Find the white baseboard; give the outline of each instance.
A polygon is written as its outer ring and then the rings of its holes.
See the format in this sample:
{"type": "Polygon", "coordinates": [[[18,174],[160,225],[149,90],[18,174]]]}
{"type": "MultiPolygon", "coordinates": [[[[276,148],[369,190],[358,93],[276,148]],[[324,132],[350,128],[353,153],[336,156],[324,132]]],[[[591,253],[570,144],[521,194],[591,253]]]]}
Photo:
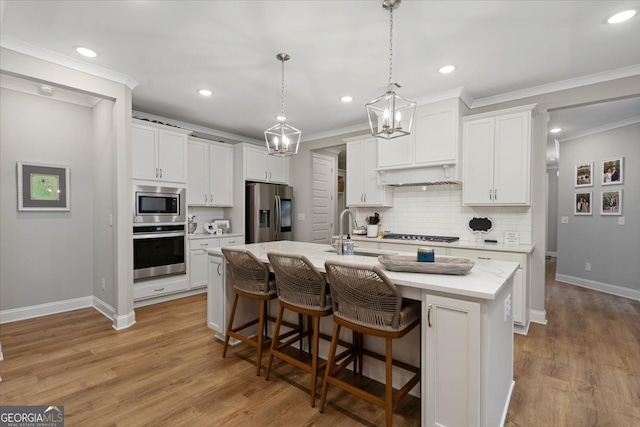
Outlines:
{"type": "Polygon", "coordinates": [[[546,314],[546,310],[534,310],[530,309],[529,312],[529,318],[530,322],[546,325],[547,323],[546,314]]]}
{"type": "Polygon", "coordinates": [[[86,308],[93,307],[93,296],[89,296],[72,299],[24,307],[0,311],[0,324],[7,323],[64,312],[86,308]]]}
{"type": "Polygon", "coordinates": [[[507,398],[506,402],[505,403],[505,407],[503,408],[503,412],[500,424],[498,425],[503,426],[505,424],[509,406],[513,391],[515,387],[515,382],[516,381],[512,380],[507,398]]]}
{"type": "Polygon", "coordinates": [[[93,306],[97,311],[101,313],[112,321],[115,317],[115,309],[97,297],[93,296],[93,306]]]}
{"type": "Polygon", "coordinates": [[[609,284],[595,281],[578,277],[570,276],[556,273],[555,280],[574,285],[598,291],[635,300],[640,301],[640,290],[632,289],[609,284]]]}
{"type": "Polygon", "coordinates": [[[136,320],[135,319],[135,312],[132,310],[131,312],[125,315],[121,316],[114,316],[113,321],[113,328],[118,331],[121,330],[126,329],[130,327],[135,324],[136,320]]]}
{"type": "Polygon", "coordinates": [[[557,252],[546,251],[546,256],[555,257],[557,258],[557,252]]]}

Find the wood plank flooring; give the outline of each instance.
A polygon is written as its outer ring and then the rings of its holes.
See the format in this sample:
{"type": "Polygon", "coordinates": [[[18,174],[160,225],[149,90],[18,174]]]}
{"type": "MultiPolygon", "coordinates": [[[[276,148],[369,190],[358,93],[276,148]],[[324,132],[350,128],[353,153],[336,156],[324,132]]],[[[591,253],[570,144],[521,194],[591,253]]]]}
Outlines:
{"type": "MultiPolygon", "coordinates": [[[[130,329],[118,332],[112,329],[110,321],[93,309],[88,309],[0,325],[0,339],[5,360],[0,363],[0,405],[65,405],[66,426],[333,426],[378,426],[384,424],[384,410],[333,388],[329,392],[329,404],[323,415],[308,405],[308,375],[302,371],[276,360],[270,380],[255,376],[252,349],[242,345],[232,348],[225,359],[221,358],[222,345],[206,326],[206,296],[200,295],[136,310],[137,323],[130,329]]],[[[515,388],[508,414],[506,426],[640,426],[640,303],[555,282],[555,264],[551,260],[547,266],[546,304],[548,325],[532,325],[528,336],[515,336],[515,388]]],[[[411,397],[401,403],[394,415],[394,426],[420,426],[420,407],[418,399],[411,397]]]]}

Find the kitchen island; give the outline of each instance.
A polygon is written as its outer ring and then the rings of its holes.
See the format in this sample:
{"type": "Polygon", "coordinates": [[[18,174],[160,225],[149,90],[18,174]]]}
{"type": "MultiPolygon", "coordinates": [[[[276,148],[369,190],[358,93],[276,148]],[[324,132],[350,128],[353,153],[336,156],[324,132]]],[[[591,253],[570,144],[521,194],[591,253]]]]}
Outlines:
{"type": "MultiPolygon", "coordinates": [[[[422,318],[420,331],[406,336],[404,341],[394,345],[394,354],[408,363],[419,363],[422,369],[420,390],[423,426],[503,426],[513,386],[513,328],[511,308],[514,275],[519,263],[503,261],[479,260],[467,275],[459,276],[384,271],[398,287],[404,297],[422,301],[422,318]]],[[[338,260],[368,265],[378,265],[377,256],[341,255],[333,253],[331,245],[284,241],[235,246],[235,248],[249,250],[268,265],[267,253],[271,251],[305,255],[320,271],[324,271],[325,260],[338,260]]],[[[220,335],[224,335],[228,306],[233,294],[231,284],[225,281],[224,262],[220,248],[205,249],[209,254],[209,263],[208,325],[220,335]]],[[[379,381],[384,378],[384,368],[375,364],[376,360],[366,361],[364,374],[379,381]],[[366,370],[367,364],[374,368],[366,370]]],[[[404,380],[403,371],[394,372],[394,384],[404,380]]]]}

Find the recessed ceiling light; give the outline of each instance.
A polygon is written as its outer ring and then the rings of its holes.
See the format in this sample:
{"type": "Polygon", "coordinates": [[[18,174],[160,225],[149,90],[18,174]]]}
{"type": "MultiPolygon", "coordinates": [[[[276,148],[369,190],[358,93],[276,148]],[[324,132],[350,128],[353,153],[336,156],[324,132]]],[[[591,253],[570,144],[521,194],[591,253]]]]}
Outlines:
{"type": "Polygon", "coordinates": [[[562,128],[558,127],[554,127],[556,128],[551,128],[549,131],[549,132],[554,133],[558,133],[562,131],[562,128]]]}
{"type": "Polygon", "coordinates": [[[631,18],[636,15],[636,11],[634,10],[625,10],[627,11],[620,12],[610,17],[607,21],[608,23],[613,24],[620,23],[625,21],[631,18]]]}
{"type": "Polygon", "coordinates": [[[206,89],[202,89],[198,90],[198,93],[203,96],[207,96],[207,97],[212,95],[214,93],[210,90],[206,89]]]}
{"type": "Polygon", "coordinates": [[[342,96],[340,99],[342,102],[347,103],[351,102],[353,99],[353,97],[351,96],[345,95],[347,96],[342,96]]]}
{"type": "Polygon", "coordinates": [[[277,117],[276,115],[276,120],[281,121],[279,122],[283,122],[287,120],[286,116],[282,115],[278,115],[277,117]]]}
{"type": "Polygon", "coordinates": [[[439,72],[442,74],[448,74],[454,71],[457,68],[453,65],[447,65],[440,68],[439,67],[439,72]]]}
{"type": "Polygon", "coordinates": [[[90,49],[83,47],[76,47],[76,49],[75,50],[80,54],[86,57],[93,58],[97,56],[97,53],[94,51],[90,49]]]}

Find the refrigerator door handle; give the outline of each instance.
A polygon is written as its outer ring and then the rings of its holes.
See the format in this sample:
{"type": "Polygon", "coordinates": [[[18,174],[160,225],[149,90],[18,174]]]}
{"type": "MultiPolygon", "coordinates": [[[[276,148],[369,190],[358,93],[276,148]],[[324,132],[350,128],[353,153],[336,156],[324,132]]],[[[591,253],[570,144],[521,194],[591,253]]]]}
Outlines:
{"type": "Polygon", "coordinates": [[[280,228],[281,220],[281,205],[280,198],[277,194],[275,197],[275,219],[274,223],[276,228],[275,232],[276,240],[279,240],[281,227],[280,228]]]}

